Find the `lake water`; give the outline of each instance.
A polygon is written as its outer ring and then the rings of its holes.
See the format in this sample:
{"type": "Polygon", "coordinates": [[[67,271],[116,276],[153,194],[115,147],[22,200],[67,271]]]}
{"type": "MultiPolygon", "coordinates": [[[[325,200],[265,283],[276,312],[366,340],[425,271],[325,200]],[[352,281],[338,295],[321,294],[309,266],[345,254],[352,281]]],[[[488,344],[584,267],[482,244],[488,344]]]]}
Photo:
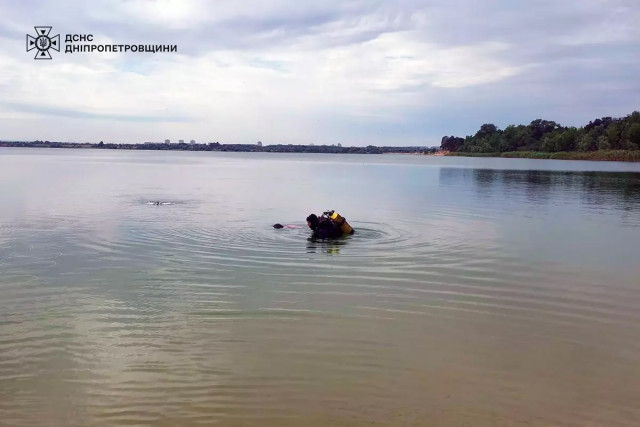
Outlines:
{"type": "Polygon", "coordinates": [[[406,156],[153,152],[1,148],[0,153],[0,424],[13,426],[192,425],[202,424],[275,426],[382,425],[495,425],[637,426],[640,419],[640,164],[593,162],[406,156]],[[354,226],[356,234],[335,242],[308,242],[305,216],[334,208],[354,226]],[[297,225],[297,229],[272,229],[275,222],[297,225]],[[158,199],[170,203],[159,206],[147,204],[158,199]]]}

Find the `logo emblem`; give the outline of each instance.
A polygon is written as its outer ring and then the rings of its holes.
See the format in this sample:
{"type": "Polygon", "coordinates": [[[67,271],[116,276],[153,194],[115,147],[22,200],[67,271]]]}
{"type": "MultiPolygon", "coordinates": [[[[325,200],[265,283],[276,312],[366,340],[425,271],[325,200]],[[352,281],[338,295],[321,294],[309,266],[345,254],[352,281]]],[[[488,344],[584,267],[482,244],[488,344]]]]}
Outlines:
{"type": "Polygon", "coordinates": [[[53,49],[59,52],[60,50],[60,35],[50,37],[49,34],[52,28],[51,26],[35,26],[36,33],[36,37],[27,34],[26,39],[26,48],[27,52],[32,50],[37,49],[34,59],[38,60],[43,59],[52,59],[48,49],[53,49]]]}

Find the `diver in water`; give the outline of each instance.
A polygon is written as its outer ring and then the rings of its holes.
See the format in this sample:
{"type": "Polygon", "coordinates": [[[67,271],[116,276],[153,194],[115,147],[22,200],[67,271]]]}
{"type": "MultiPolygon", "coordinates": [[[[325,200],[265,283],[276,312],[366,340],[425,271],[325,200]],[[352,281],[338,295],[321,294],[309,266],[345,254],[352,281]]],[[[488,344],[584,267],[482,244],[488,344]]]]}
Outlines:
{"type": "Polygon", "coordinates": [[[346,220],[332,211],[327,211],[322,214],[319,219],[316,214],[312,214],[307,217],[307,224],[311,230],[313,230],[312,238],[317,239],[334,239],[338,237],[341,237],[346,234],[353,234],[353,230],[346,220]],[[332,219],[335,215],[336,220],[332,219]]]}
{"type": "MultiPolygon", "coordinates": [[[[341,216],[333,210],[324,212],[320,217],[314,214],[310,214],[306,219],[308,227],[313,231],[311,239],[329,239],[342,237],[342,236],[354,233],[354,229],[347,223],[346,219],[341,216]]],[[[300,227],[294,225],[284,225],[277,223],[273,225],[274,229],[296,229],[300,227]]]]}

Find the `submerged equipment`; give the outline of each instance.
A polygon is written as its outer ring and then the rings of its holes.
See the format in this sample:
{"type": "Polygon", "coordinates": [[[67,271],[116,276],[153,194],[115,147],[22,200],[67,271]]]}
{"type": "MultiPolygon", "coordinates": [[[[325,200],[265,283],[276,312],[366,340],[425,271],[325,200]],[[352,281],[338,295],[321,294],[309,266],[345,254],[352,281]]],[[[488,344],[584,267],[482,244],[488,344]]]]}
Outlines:
{"type": "Polygon", "coordinates": [[[354,232],[353,228],[349,225],[345,218],[340,215],[336,212],[332,210],[328,211],[325,211],[322,216],[328,218],[338,226],[341,230],[343,234],[353,234],[354,232]]]}

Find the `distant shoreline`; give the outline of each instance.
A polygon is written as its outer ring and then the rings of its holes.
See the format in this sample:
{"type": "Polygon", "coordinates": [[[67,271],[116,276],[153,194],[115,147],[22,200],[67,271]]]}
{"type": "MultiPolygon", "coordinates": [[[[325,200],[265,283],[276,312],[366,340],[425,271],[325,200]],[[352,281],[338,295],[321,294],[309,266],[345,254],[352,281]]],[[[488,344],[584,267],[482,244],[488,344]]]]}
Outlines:
{"type": "Polygon", "coordinates": [[[108,150],[136,150],[159,151],[204,151],[227,152],[266,152],[289,153],[311,153],[344,154],[431,154],[439,150],[435,147],[401,146],[396,147],[390,146],[343,147],[339,145],[310,145],[276,144],[272,145],[250,144],[221,144],[217,142],[201,144],[193,143],[177,143],[173,144],[163,143],[120,144],[110,143],[83,143],[40,141],[27,142],[11,141],[0,141],[0,147],[23,148],[99,149],[108,150]]]}
{"type": "Polygon", "coordinates": [[[582,127],[565,127],[554,121],[539,119],[534,120],[528,125],[509,125],[504,130],[491,123],[484,123],[476,133],[465,137],[443,136],[440,149],[452,151],[449,155],[458,156],[572,160],[640,162],[640,111],[635,111],[625,117],[604,117],[593,120],[582,127]]]}
{"type": "Polygon", "coordinates": [[[613,161],[636,162],[640,162],[640,150],[596,150],[598,151],[577,152],[579,151],[561,152],[540,152],[522,151],[495,153],[478,153],[456,152],[448,152],[445,156],[480,157],[520,158],[533,159],[572,160],[595,161],[613,161]]]}

